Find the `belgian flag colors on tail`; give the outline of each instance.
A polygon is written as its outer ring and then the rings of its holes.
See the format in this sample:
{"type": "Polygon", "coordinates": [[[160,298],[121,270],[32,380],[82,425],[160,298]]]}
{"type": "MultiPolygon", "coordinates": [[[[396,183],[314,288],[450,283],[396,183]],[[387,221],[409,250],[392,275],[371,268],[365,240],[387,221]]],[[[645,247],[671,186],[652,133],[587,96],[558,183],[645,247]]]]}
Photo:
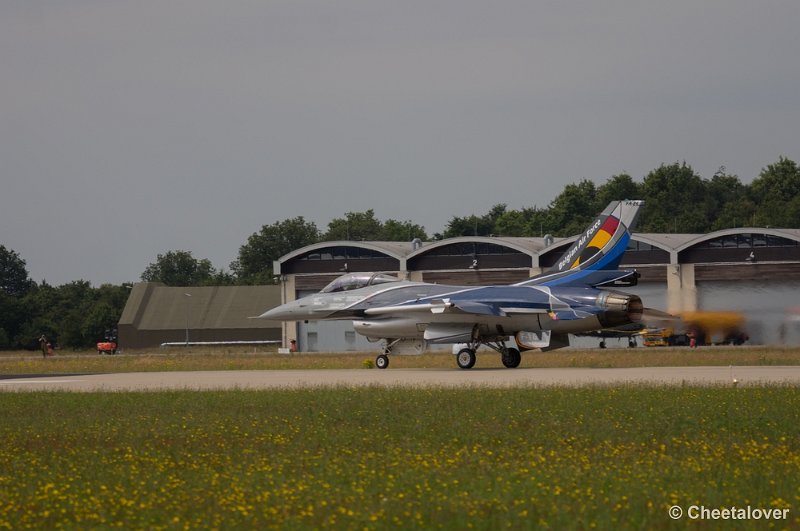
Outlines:
{"type": "Polygon", "coordinates": [[[630,231],[637,219],[644,201],[638,200],[612,201],[605,209],[576,240],[553,267],[543,274],[520,284],[543,285],[582,284],[582,279],[589,278],[589,273],[599,271],[613,271],[617,269],[630,239],[630,231]]]}

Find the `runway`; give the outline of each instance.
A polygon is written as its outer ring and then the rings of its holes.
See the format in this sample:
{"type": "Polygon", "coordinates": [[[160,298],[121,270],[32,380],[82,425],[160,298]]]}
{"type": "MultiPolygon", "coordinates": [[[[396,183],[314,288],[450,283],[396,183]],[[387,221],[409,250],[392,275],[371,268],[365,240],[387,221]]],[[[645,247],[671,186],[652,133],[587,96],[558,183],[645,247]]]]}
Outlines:
{"type": "Polygon", "coordinates": [[[28,391],[61,390],[81,392],[108,391],[210,390],[302,388],[325,386],[398,386],[421,387],[433,386],[452,387],[464,386],[487,387],[617,385],[628,384],[681,385],[719,385],[800,384],[800,366],[706,366],[700,367],[583,368],[471,369],[391,369],[289,370],[157,372],[123,373],[52,376],[0,377],[0,391],[28,391]]]}

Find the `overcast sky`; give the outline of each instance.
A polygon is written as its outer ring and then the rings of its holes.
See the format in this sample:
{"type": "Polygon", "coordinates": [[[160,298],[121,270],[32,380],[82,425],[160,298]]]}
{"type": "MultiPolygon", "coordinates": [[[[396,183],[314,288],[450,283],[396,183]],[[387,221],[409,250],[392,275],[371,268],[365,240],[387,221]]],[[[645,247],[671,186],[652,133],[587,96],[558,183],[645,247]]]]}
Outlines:
{"type": "Polygon", "coordinates": [[[482,215],[499,202],[514,208],[548,205],[567,184],[588,178],[599,184],[624,171],[638,181],[661,164],[684,160],[707,179],[722,165],[747,183],[782,155],[800,161],[800,2],[736,0],[608,1],[446,1],[160,0],[3,0],[0,4],[0,243],[21,254],[33,279],[57,285],[82,278],[95,284],[135,281],[160,252],[184,249],[226,271],[249,235],[277,221],[301,215],[324,230],[331,219],[372,208],[379,219],[409,220],[424,226],[429,234],[442,231],[452,216],[482,215]]]}

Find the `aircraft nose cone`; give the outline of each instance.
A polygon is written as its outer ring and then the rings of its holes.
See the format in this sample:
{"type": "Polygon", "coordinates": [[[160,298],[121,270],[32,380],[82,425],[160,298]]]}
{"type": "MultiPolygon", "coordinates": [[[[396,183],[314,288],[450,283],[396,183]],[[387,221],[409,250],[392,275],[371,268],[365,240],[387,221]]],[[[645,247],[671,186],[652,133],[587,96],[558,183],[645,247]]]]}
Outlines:
{"type": "Polygon", "coordinates": [[[259,315],[258,318],[263,319],[273,319],[274,317],[275,312],[276,314],[275,309],[271,309],[259,315]]]}
{"type": "Polygon", "coordinates": [[[293,321],[311,320],[324,319],[338,308],[332,306],[330,302],[318,299],[319,298],[304,298],[289,302],[264,312],[259,318],[274,320],[293,321]]]}
{"type": "Polygon", "coordinates": [[[273,320],[282,320],[291,317],[293,313],[290,308],[287,308],[288,305],[282,305],[275,308],[269,310],[258,316],[258,318],[262,319],[273,320]]]}

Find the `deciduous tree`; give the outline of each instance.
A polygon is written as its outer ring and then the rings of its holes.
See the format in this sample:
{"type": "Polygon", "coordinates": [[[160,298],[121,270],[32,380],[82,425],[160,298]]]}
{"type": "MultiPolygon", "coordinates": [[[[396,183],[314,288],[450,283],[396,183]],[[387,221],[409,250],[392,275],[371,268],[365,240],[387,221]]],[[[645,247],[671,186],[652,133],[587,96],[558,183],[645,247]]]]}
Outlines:
{"type": "Polygon", "coordinates": [[[34,282],[29,279],[26,263],[15,251],[8,249],[3,245],[0,245],[0,291],[12,296],[21,296],[28,292],[33,286],[34,282]]]}
{"type": "Polygon", "coordinates": [[[245,244],[240,247],[238,258],[231,265],[231,269],[235,274],[237,282],[241,284],[267,284],[273,282],[273,262],[282,256],[302,247],[316,243],[319,239],[319,232],[314,222],[308,222],[300,216],[263,226],[260,231],[251,235],[245,244]]]}
{"type": "Polygon", "coordinates": [[[177,250],[158,255],[156,261],[148,266],[141,276],[141,280],[149,282],[161,282],[169,286],[197,286],[211,284],[217,272],[208,259],[195,259],[190,251],[177,250]]]}
{"type": "Polygon", "coordinates": [[[362,241],[379,240],[382,232],[382,223],[376,218],[373,210],[370,209],[364,212],[347,212],[343,218],[335,218],[328,225],[328,230],[322,238],[325,241],[345,240],[356,241],[362,241]]]}
{"type": "Polygon", "coordinates": [[[393,219],[389,219],[382,223],[380,236],[380,240],[387,241],[411,241],[416,238],[423,240],[427,240],[427,235],[423,227],[410,221],[398,221],[393,219]]]}

